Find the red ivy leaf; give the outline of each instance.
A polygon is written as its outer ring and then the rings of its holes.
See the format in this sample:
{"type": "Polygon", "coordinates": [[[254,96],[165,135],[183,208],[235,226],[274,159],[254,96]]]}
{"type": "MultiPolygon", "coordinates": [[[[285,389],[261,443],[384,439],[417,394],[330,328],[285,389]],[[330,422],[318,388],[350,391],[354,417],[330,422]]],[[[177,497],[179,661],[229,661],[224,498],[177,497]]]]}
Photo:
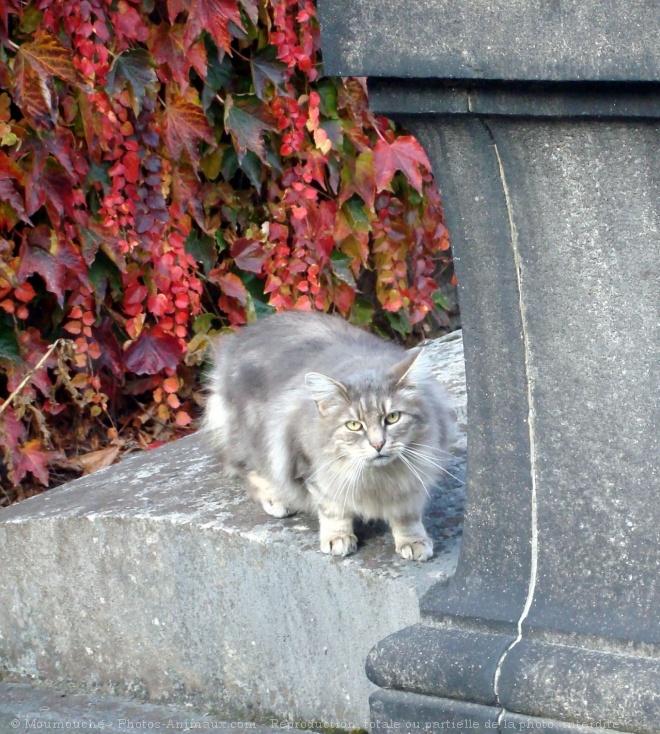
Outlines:
{"type": "Polygon", "coordinates": [[[117,7],[117,12],[114,17],[115,29],[120,35],[128,39],[145,42],[147,40],[149,32],[136,9],[132,7],[124,0],[119,0],[117,7]]]}
{"type": "Polygon", "coordinates": [[[46,284],[47,290],[56,295],[59,305],[64,306],[64,294],[71,284],[67,282],[70,273],[82,284],[89,286],[88,271],[87,265],[80,252],[72,243],[64,239],[58,239],[55,233],[50,230],[44,225],[39,225],[31,230],[21,246],[20,253],[20,265],[17,275],[19,280],[23,281],[32,274],[36,273],[42,277],[46,284]]]}
{"type": "Polygon", "coordinates": [[[106,366],[120,382],[123,378],[123,372],[124,364],[121,348],[112,328],[112,320],[108,317],[103,319],[99,327],[94,328],[92,332],[94,340],[101,348],[101,354],[96,363],[98,367],[106,366]]]}
{"type": "Polygon", "coordinates": [[[0,419],[0,429],[2,433],[3,440],[5,441],[9,448],[13,450],[17,447],[19,442],[23,441],[26,437],[26,430],[24,424],[17,418],[13,408],[10,406],[4,413],[0,419]]]}
{"type": "Polygon", "coordinates": [[[129,346],[124,355],[124,361],[127,369],[137,374],[156,374],[165,369],[175,370],[186,350],[177,338],[170,334],[163,332],[162,328],[157,325],[149,331],[143,331],[136,341],[129,346]]]}
{"type": "Polygon", "coordinates": [[[24,207],[24,197],[19,191],[12,179],[16,180],[20,182],[22,177],[21,171],[12,160],[7,157],[4,153],[0,152],[0,200],[4,200],[9,203],[20,218],[27,223],[31,224],[24,207]]]}
{"type": "Polygon", "coordinates": [[[14,467],[14,481],[18,484],[26,475],[29,471],[44,486],[48,485],[47,453],[43,451],[41,442],[38,438],[27,443],[18,449],[17,456],[14,467]]]}
{"type": "Polygon", "coordinates": [[[33,42],[21,44],[14,63],[14,100],[27,116],[40,126],[51,129],[57,117],[57,97],[53,81],[54,76],[74,85],[79,80],[72,59],[72,53],[52,34],[40,30],[33,42]]]}
{"type": "Polygon", "coordinates": [[[31,472],[36,479],[44,486],[48,486],[49,475],[47,464],[54,459],[63,459],[64,455],[58,451],[49,451],[44,449],[40,439],[35,439],[28,442],[18,449],[18,458],[14,466],[14,480],[17,484],[24,478],[27,472],[31,472]]]}
{"type": "Polygon", "coordinates": [[[391,144],[382,139],[378,141],[374,149],[374,161],[376,180],[376,186],[379,191],[388,186],[397,170],[402,171],[407,177],[412,186],[421,194],[422,190],[422,181],[420,166],[424,166],[430,171],[431,167],[425,152],[419,142],[413,136],[403,136],[398,138],[391,144]]]}
{"type": "Polygon", "coordinates": [[[127,181],[131,183],[137,183],[140,173],[140,159],[138,153],[134,151],[129,151],[121,158],[125,168],[124,176],[127,181]]]}
{"type": "Polygon", "coordinates": [[[55,128],[54,132],[43,136],[44,145],[66,171],[72,179],[80,178],[84,179],[87,175],[89,167],[87,161],[76,150],[76,141],[73,134],[69,129],[58,126],[55,128]]]}
{"type": "Polygon", "coordinates": [[[32,274],[36,273],[42,277],[48,290],[56,295],[59,306],[64,305],[64,296],[66,272],[65,266],[51,254],[50,241],[51,234],[43,224],[30,232],[30,237],[25,240],[20,251],[20,266],[17,274],[19,279],[23,281],[32,274]]]}
{"type": "Polygon", "coordinates": [[[191,65],[202,78],[206,78],[208,62],[206,50],[202,40],[186,48],[184,40],[185,27],[181,24],[172,27],[165,23],[161,23],[152,34],[150,49],[154,57],[155,62],[160,65],[167,64],[172,74],[172,77],[178,84],[183,95],[189,86],[189,76],[191,65]]]}
{"type": "Polygon", "coordinates": [[[198,146],[201,139],[212,145],[215,141],[212,129],[201,106],[182,98],[177,98],[172,104],[166,107],[163,113],[163,123],[165,143],[172,157],[177,161],[185,148],[191,161],[196,168],[199,166],[199,153],[198,146]]]}
{"type": "Polygon", "coordinates": [[[242,306],[247,305],[247,291],[244,285],[238,276],[233,273],[218,273],[217,270],[212,270],[209,274],[209,280],[219,285],[225,295],[237,299],[242,306]]]}
{"type": "Polygon", "coordinates": [[[124,312],[131,316],[135,316],[143,310],[143,304],[148,295],[148,291],[146,287],[137,281],[132,281],[125,289],[123,305],[124,312]]]}
{"type": "Polygon", "coordinates": [[[242,271],[246,271],[261,274],[266,257],[263,247],[260,243],[254,240],[246,238],[238,238],[230,248],[230,254],[236,264],[242,271]]]}
{"type": "Polygon", "coordinates": [[[190,0],[167,0],[168,16],[169,22],[173,25],[179,13],[188,10],[190,6],[190,0]]]}
{"type": "Polygon", "coordinates": [[[172,197],[174,202],[178,203],[182,211],[188,211],[203,231],[207,232],[207,225],[205,219],[204,209],[201,201],[202,185],[195,173],[194,169],[190,165],[175,166],[172,175],[172,197]]]}
{"type": "Polygon", "coordinates": [[[26,191],[30,205],[31,213],[35,211],[34,195],[37,195],[37,209],[44,203],[53,227],[59,230],[61,225],[61,218],[65,215],[73,218],[74,210],[74,193],[71,181],[64,169],[50,157],[41,171],[36,166],[32,171],[26,183],[26,191]]]}
{"type": "MultiPolygon", "coordinates": [[[[218,47],[224,50],[227,54],[231,55],[231,37],[229,29],[229,22],[233,23],[239,29],[244,30],[238,6],[237,0],[191,0],[190,4],[186,34],[186,46],[190,45],[199,35],[204,30],[208,31],[218,47]]],[[[170,4],[170,18],[172,11],[172,4],[170,4]]],[[[180,3],[175,4],[180,8],[180,3]]]]}

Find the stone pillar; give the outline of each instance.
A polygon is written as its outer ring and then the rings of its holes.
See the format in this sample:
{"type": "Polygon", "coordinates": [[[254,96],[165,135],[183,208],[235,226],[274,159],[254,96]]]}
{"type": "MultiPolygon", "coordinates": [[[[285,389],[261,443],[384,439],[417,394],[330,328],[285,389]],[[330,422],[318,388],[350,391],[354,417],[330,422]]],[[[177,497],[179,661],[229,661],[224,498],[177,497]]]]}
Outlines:
{"type": "Polygon", "coordinates": [[[425,146],[441,190],[456,263],[463,321],[468,393],[468,495],[463,546],[455,577],[432,588],[422,602],[422,622],[385,639],[372,650],[367,663],[368,676],[383,689],[371,697],[374,725],[405,722],[474,730],[584,732],[610,730],[650,734],[660,728],[660,158],[660,5],[640,0],[497,0],[410,0],[399,5],[377,0],[319,0],[326,74],[368,76],[372,109],[400,120],[425,146]]]}

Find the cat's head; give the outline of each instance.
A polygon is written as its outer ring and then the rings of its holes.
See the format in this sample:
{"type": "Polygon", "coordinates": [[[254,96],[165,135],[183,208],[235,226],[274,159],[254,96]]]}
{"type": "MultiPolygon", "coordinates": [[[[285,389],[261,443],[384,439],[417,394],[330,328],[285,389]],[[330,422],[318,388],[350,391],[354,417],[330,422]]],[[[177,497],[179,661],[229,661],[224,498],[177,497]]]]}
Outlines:
{"type": "Polygon", "coordinates": [[[386,370],[367,369],[354,373],[339,381],[322,374],[313,372],[305,376],[306,385],[317,405],[327,442],[326,453],[332,456],[343,456],[348,460],[361,460],[369,467],[386,466],[402,457],[412,459],[420,452],[427,453],[438,446],[444,446],[446,437],[442,435],[444,425],[433,415],[445,407],[438,404],[440,388],[436,386],[431,374],[429,361],[424,350],[414,349],[408,351],[400,362],[386,370]]]}

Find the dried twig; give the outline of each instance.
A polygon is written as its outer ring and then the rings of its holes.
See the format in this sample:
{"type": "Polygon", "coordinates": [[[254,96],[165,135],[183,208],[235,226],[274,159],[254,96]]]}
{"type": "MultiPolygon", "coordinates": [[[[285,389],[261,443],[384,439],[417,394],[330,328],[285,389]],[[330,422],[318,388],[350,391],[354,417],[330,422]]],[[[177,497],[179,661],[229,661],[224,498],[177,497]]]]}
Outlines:
{"type": "Polygon", "coordinates": [[[39,361],[25,376],[14,391],[9,396],[5,402],[0,407],[0,417],[10,405],[14,399],[23,389],[32,377],[43,365],[55,350],[59,346],[67,342],[67,339],[57,339],[49,348],[39,361]]]}

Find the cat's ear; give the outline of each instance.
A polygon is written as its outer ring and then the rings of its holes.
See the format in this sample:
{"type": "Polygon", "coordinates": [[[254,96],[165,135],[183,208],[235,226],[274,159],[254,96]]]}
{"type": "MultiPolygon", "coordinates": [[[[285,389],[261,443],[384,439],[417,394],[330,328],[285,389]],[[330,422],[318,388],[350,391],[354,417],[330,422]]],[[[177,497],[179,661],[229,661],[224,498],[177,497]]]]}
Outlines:
{"type": "Polygon", "coordinates": [[[322,374],[314,372],[310,372],[305,375],[305,385],[316,402],[321,414],[324,415],[332,405],[342,402],[348,401],[348,397],[345,387],[340,383],[322,374]]]}
{"type": "Polygon", "coordinates": [[[397,385],[408,384],[413,385],[432,377],[432,361],[427,350],[420,347],[416,347],[407,351],[403,359],[393,367],[390,371],[396,381],[397,385]]]}

